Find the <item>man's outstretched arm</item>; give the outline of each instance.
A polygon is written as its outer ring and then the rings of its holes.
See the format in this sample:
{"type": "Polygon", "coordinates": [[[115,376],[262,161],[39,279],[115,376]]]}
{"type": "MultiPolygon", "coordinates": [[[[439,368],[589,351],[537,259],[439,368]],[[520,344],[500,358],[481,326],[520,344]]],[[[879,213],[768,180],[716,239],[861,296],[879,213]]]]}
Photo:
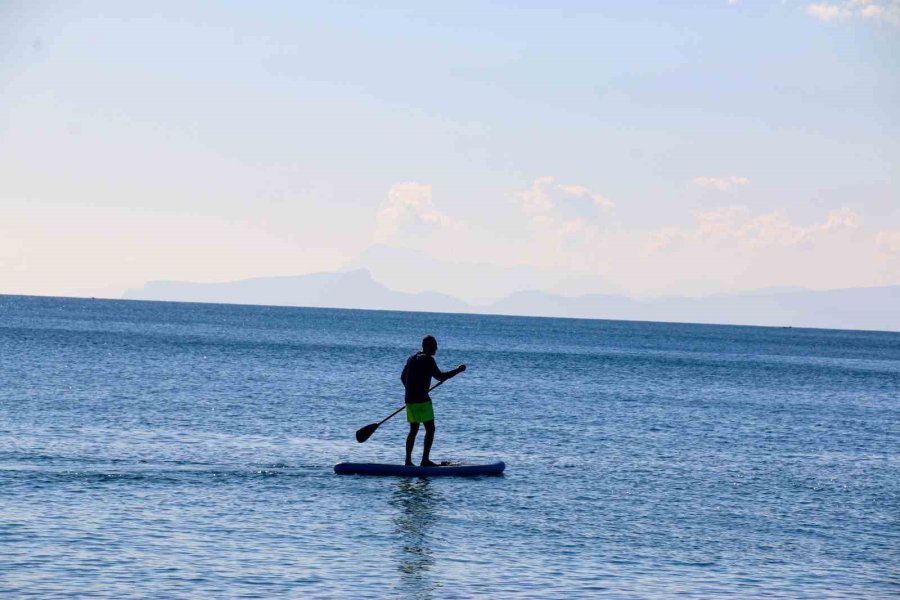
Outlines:
{"type": "Polygon", "coordinates": [[[460,373],[466,370],[466,365],[462,364],[457,367],[456,368],[446,372],[442,372],[437,366],[436,361],[432,360],[433,367],[432,372],[432,377],[440,381],[444,381],[455,376],[460,373]]]}

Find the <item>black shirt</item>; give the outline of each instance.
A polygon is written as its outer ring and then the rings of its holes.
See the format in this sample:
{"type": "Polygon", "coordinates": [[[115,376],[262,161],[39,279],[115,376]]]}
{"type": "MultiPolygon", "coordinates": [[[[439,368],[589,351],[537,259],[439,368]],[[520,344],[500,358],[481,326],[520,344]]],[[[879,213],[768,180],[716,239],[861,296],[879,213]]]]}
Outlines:
{"type": "Polygon", "coordinates": [[[401,374],[401,379],[405,387],[405,403],[409,404],[427,402],[431,400],[428,393],[432,377],[439,381],[443,381],[457,374],[456,370],[445,372],[440,371],[433,356],[421,352],[417,352],[408,358],[401,374]]]}

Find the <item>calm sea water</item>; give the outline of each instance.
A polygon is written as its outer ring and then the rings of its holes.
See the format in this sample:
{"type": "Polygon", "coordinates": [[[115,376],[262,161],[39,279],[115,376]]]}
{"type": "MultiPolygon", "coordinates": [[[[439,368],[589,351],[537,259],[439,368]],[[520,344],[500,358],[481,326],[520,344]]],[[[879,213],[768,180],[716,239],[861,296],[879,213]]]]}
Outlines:
{"type": "Polygon", "coordinates": [[[451,598],[492,597],[696,596],[877,597],[900,594],[900,334],[885,333],[87,300],[0,296],[0,590],[14,596],[293,597],[451,598]],[[508,472],[499,478],[429,480],[335,476],[331,467],[340,460],[402,462],[406,426],[401,416],[387,423],[366,444],[356,444],[353,431],[402,405],[400,369],[426,332],[439,337],[438,363],[446,369],[465,361],[470,370],[436,390],[437,433],[433,458],[476,462],[504,459],[508,472]]]}

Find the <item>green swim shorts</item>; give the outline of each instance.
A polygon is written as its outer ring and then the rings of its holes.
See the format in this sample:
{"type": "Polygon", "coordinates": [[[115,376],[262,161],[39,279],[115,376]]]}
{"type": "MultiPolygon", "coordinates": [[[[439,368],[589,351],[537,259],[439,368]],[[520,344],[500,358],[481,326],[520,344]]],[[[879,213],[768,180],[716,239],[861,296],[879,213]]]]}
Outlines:
{"type": "Polygon", "coordinates": [[[434,420],[434,415],[432,401],[427,401],[429,402],[407,404],[406,409],[407,419],[409,423],[423,423],[429,421],[434,420]]]}

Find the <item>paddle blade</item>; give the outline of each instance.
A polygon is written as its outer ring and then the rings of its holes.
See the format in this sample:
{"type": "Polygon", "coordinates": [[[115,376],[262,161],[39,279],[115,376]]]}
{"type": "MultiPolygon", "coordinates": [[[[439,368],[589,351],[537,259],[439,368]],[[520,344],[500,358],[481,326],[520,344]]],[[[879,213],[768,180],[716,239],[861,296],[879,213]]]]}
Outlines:
{"type": "Polygon", "coordinates": [[[371,423],[357,430],[356,434],[356,438],[357,442],[361,443],[366,441],[376,431],[380,424],[381,423],[371,423]]]}

